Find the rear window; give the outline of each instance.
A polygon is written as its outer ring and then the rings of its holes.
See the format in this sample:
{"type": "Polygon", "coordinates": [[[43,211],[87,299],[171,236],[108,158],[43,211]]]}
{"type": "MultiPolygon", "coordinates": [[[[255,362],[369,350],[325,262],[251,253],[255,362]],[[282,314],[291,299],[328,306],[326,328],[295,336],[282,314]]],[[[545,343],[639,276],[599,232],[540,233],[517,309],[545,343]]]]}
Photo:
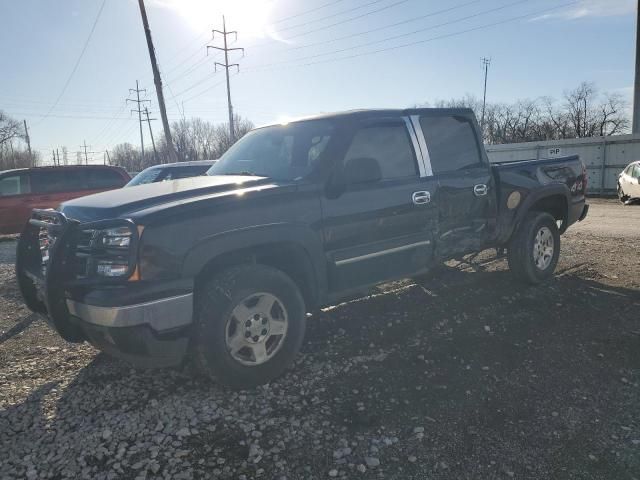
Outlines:
{"type": "Polygon", "coordinates": [[[30,173],[31,181],[32,193],[49,193],[75,191],[86,189],[85,175],[80,170],[59,168],[61,169],[39,170],[35,170],[30,173]]]}
{"type": "Polygon", "coordinates": [[[470,119],[462,116],[425,116],[419,119],[425,138],[433,172],[435,174],[447,172],[453,172],[483,165],[476,136],[470,119]]]}
{"type": "Polygon", "coordinates": [[[18,174],[14,175],[8,175],[0,178],[0,196],[9,196],[25,194],[30,192],[29,184],[27,175],[23,174],[18,174]]]}
{"type": "Polygon", "coordinates": [[[123,178],[117,171],[110,169],[92,169],[88,171],[88,189],[107,189],[120,188],[125,184],[125,180],[123,178]]]}
{"type": "Polygon", "coordinates": [[[418,175],[417,164],[409,135],[404,124],[392,124],[384,125],[377,125],[364,127],[357,131],[345,156],[345,166],[349,160],[357,158],[374,158],[380,167],[382,179],[391,179],[404,178],[418,175]]]}

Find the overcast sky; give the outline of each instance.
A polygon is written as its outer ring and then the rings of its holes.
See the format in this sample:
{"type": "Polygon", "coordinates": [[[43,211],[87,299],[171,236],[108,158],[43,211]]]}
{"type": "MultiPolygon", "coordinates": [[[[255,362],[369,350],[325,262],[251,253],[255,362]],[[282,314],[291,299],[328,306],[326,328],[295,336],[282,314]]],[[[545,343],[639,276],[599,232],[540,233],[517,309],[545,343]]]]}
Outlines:
{"type": "MultiPolygon", "coordinates": [[[[595,82],[601,90],[619,91],[631,99],[635,44],[635,0],[288,0],[147,0],[148,15],[164,82],[169,120],[179,120],[184,101],[184,114],[218,122],[227,120],[225,80],[222,71],[214,72],[214,62],[223,60],[219,54],[206,56],[206,43],[220,45],[220,37],[210,41],[212,27],[222,29],[222,12],[226,14],[228,28],[239,32],[235,47],[245,47],[245,57],[237,51],[231,58],[240,64],[240,73],[232,76],[232,98],[236,112],[258,124],[314,113],[355,108],[400,107],[470,94],[482,96],[482,57],[492,57],[487,100],[497,102],[544,96],[558,97],[584,80],[595,82]]],[[[48,160],[51,148],[66,146],[73,153],[84,140],[98,153],[123,141],[139,144],[138,122],[124,101],[137,79],[147,92],[153,117],[159,118],[150,64],[136,0],[0,0],[0,53],[2,60],[0,79],[0,109],[30,124],[32,143],[48,160]]],[[[152,122],[158,135],[161,122],[152,122]]]]}

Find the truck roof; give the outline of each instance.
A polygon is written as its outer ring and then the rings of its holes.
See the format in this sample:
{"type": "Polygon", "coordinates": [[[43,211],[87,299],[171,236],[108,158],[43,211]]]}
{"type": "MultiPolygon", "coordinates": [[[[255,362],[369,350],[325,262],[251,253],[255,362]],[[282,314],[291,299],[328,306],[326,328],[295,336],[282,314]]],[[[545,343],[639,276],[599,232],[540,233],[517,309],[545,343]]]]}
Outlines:
{"type": "Polygon", "coordinates": [[[469,108],[429,108],[415,107],[417,108],[399,109],[358,109],[334,112],[330,112],[288,119],[283,122],[274,122],[262,125],[261,127],[272,126],[311,120],[357,118],[362,117],[382,117],[392,115],[404,115],[424,113],[437,113],[453,115],[466,115],[475,113],[469,108]]]}

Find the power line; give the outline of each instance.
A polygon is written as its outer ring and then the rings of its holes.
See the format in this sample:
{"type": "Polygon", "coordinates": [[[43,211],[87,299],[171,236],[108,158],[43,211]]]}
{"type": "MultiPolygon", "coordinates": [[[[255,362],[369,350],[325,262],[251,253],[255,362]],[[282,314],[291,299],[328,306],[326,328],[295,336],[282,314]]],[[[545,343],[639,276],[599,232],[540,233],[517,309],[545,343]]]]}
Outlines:
{"type": "Polygon", "coordinates": [[[295,65],[290,66],[308,66],[330,62],[356,58],[358,57],[367,56],[379,53],[431,42],[440,39],[461,35],[467,33],[484,29],[534,16],[543,14],[555,10],[580,3],[580,0],[576,0],[561,5],[526,14],[487,24],[459,31],[441,35],[427,39],[412,42],[367,52],[360,53],[342,57],[322,60],[310,63],[295,65]]]}
{"type": "Polygon", "coordinates": [[[154,154],[154,159],[156,163],[160,163],[158,161],[158,157],[156,147],[150,122],[157,120],[154,118],[150,118],[148,109],[149,108],[145,107],[145,111],[146,121],[147,121],[154,154]]]}
{"type": "MultiPolygon", "coordinates": [[[[392,4],[363,14],[362,14],[348,18],[332,24],[319,27],[315,29],[299,33],[288,37],[282,40],[286,41],[320,31],[350,22],[391,8],[403,3],[405,3],[409,0],[400,0],[392,4]]],[[[272,40],[252,45],[251,48],[258,48],[278,42],[276,40],[272,40]]],[[[347,11],[332,15],[324,18],[325,19],[356,9],[352,9],[347,11]]],[[[383,0],[376,0],[363,6],[369,6],[383,0]]]]}
{"type": "Polygon", "coordinates": [[[184,104],[192,100],[201,96],[211,90],[221,85],[226,81],[224,79],[219,82],[211,86],[199,93],[188,98],[183,100],[184,104]]]}
{"type": "Polygon", "coordinates": [[[158,67],[152,38],[145,7],[144,0],[138,0],[139,7],[147,44],[151,64],[153,73],[155,89],[157,97],[158,105],[163,127],[164,134],[166,142],[168,155],[172,163],[178,160],[174,146],[171,132],[167,116],[160,72],[158,67]]]}
{"type": "Polygon", "coordinates": [[[482,57],[482,63],[484,71],[484,87],[483,100],[481,120],[481,131],[484,135],[484,124],[485,118],[486,100],[487,86],[488,70],[491,63],[491,58],[482,57]]]}
{"type": "Polygon", "coordinates": [[[87,48],[100,18],[103,10],[107,0],[103,0],[95,19],[90,32],[86,40],[79,56],[76,61],[74,66],[63,87],[62,90],[51,107],[47,112],[36,124],[39,124],[48,117],[55,108],[62,97],[66,91],[73,77],[77,70],[87,48]]]}
{"type": "MultiPolygon", "coordinates": [[[[83,141],[83,145],[80,145],[80,148],[84,148],[85,161],[85,165],[89,165],[88,164],[87,148],[91,148],[86,145],[86,141],[87,140],[83,141]]],[[[59,161],[59,155],[58,157],[58,163],[59,161]]],[[[90,152],[93,153],[95,152],[90,152]]]]}
{"type": "Polygon", "coordinates": [[[305,11],[273,21],[272,23],[275,24],[279,23],[308,14],[329,6],[330,6],[341,2],[345,0],[336,0],[329,2],[309,10],[305,11]]]}
{"type": "Polygon", "coordinates": [[[281,28],[277,31],[279,32],[290,30],[318,22],[348,13],[379,3],[387,0],[374,0],[367,3],[354,7],[329,15],[315,19],[310,20],[302,23],[281,28]]]}
{"type": "Polygon", "coordinates": [[[295,50],[333,43],[355,37],[399,26],[405,24],[421,20],[444,13],[459,9],[470,5],[482,2],[484,0],[473,0],[468,2],[444,9],[439,10],[423,15],[398,22],[347,35],[328,39],[323,41],[291,47],[285,50],[288,51],[295,50]]]}
{"type": "Polygon", "coordinates": [[[237,41],[237,31],[226,31],[226,24],[224,15],[223,17],[223,29],[222,31],[214,29],[212,34],[218,33],[222,35],[224,47],[213,46],[207,45],[207,52],[211,49],[213,49],[224,52],[225,62],[223,63],[217,62],[213,63],[215,67],[220,66],[225,69],[227,90],[229,120],[230,138],[231,143],[234,143],[235,134],[233,112],[233,108],[231,100],[229,73],[229,68],[236,66],[239,72],[239,64],[236,63],[232,64],[229,63],[229,52],[236,51],[242,51],[244,56],[244,48],[228,48],[227,35],[235,35],[237,41]]]}
{"type": "MultiPolygon", "coordinates": [[[[524,3],[530,3],[530,0],[519,0],[509,4],[476,13],[435,25],[418,29],[413,31],[396,35],[385,37],[378,40],[362,43],[361,44],[327,52],[291,59],[293,60],[266,64],[271,66],[287,64],[291,62],[309,60],[320,57],[337,54],[356,49],[384,43],[435,29],[457,23],[474,18],[492,13],[524,3]]],[[[257,67],[250,68],[247,70],[252,70],[257,67]]]]}
{"type": "Polygon", "coordinates": [[[141,157],[142,165],[144,162],[144,142],[142,126],[142,113],[141,104],[144,102],[150,102],[150,100],[144,99],[140,100],[140,92],[145,91],[146,93],[146,89],[140,89],[139,86],[138,80],[136,80],[136,89],[129,89],[130,93],[136,92],[136,99],[127,98],[126,101],[129,102],[129,101],[137,103],[137,109],[132,109],[131,112],[137,112],[139,119],[140,134],[141,152],[141,157]]]}

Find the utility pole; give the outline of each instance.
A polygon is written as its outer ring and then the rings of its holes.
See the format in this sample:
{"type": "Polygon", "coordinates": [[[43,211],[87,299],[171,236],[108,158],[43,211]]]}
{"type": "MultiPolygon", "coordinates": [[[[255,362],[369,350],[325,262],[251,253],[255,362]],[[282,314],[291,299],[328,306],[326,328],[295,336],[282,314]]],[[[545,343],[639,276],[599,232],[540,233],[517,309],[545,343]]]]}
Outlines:
{"type": "Polygon", "coordinates": [[[636,46],[635,69],[634,97],[633,112],[632,133],[636,134],[640,134],[640,0],[638,1],[638,5],[636,31],[636,46]]]}
{"type": "Polygon", "coordinates": [[[56,147],[57,164],[59,166],[61,166],[59,151],[58,147],[57,149],[56,147]]]}
{"type": "Polygon", "coordinates": [[[244,56],[244,48],[228,48],[227,36],[233,34],[237,41],[237,31],[227,31],[226,28],[225,18],[223,15],[223,31],[212,29],[214,39],[215,37],[215,33],[220,33],[223,37],[224,47],[211,46],[207,46],[207,53],[211,47],[212,48],[218,50],[223,51],[225,56],[225,63],[215,62],[214,67],[220,66],[224,68],[226,73],[226,79],[228,103],[229,126],[230,130],[230,139],[232,144],[235,140],[234,119],[230,91],[229,68],[235,66],[239,70],[239,64],[235,63],[233,64],[229,64],[228,53],[232,51],[241,50],[244,56]]]}
{"type": "Polygon", "coordinates": [[[131,112],[137,112],[139,117],[139,124],[141,147],[141,168],[144,164],[144,144],[142,124],[142,114],[141,103],[146,102],[150,102],[150,100],[140,99],[140,92],[145,92],[146,94],[146,89],[139,89],[138,79],[136,82],[136,89],[129,89],[130,94],[134,92],[136,93],[136,99],[131,99],[127,98],[126,101],[129,102],[129,101],[137,103],[137,109],[132,109],[131,112]]]}
{"type": "Polygon", "coordinates": [[[176,162],[178,159],[175,151],[170,128],[166,112],[162,83],[159,70],[157,64],[153,43],[144,4],[144,0],[138,0],[140,10],[144,29],[152,67],[154,78],[154,82],[157,95],[159,108],[169,155],[171,162],[176,162]]]}
{"type": "Polygon", "coordinates": [[[80,148],[84,148],[85,164],[86,165],[88,165],[88,161],[87,148],[86,141],[87,140],[83,141],[83,145],[80,145],[80,148]]]}
{"type": "Polygon", "coordinates": [[[29,156],[31,160],[32,158],[32,153],[31,148],[30,139],[27,126],[26,120],[23,120],[25,133],[25,139],[27,144],[29,156]]]}
{"type": "Polygon", "coordinates": [[[52,149],[53,165],[56,166],[56,157],[55,150],[52,149]]]}
{"type": "Polygon", "coordinates": [[[109,154],[108,150],[105,150],[105,153],[109,164],[111,165],[110,155],[109,154]]]}
{"type": "Polygon", "coordinates": [[[486,100],[487,86],[488,70],[491,63],[491,58],[482,57],[482,62],[484,70],[484,86],[483,101],[481,121],[481,131],[484,136],[485,111],[486,109],[486,100]]]}
{"type": "Polygon", "coordinates": [[[158,163],[158,157],[152,130],[151,126],[150,121],[155,120],[157,119],[153,118],[149,118],[149,114],[148,109],[146,106],[145,109],[146,120],[148,124],[149,131],[152,143],[154,154],[154,158],[157,164],[158,163]]]}

